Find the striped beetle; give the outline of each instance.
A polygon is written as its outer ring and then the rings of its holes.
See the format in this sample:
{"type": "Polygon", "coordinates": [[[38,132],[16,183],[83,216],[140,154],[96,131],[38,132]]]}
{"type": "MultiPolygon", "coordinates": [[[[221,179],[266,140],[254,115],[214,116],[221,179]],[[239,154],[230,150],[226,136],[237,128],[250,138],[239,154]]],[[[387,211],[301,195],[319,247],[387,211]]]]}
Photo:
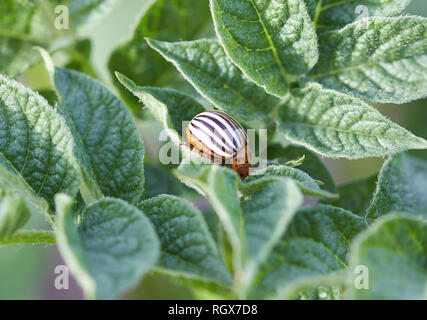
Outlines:
{"type": "Polygon", "coordinates": [[[200,113],[193,118],[188,125],[185,131],[187,139],[190,145],[190,149],[211,160],[215,163],[223,165],[232,169],[237,172],[242,179],[248,176],[250,166],[249,159],[250,151],[248,146],[246,133],[240,124],[229,115],[221,111],[213,110],[200,113]]]}

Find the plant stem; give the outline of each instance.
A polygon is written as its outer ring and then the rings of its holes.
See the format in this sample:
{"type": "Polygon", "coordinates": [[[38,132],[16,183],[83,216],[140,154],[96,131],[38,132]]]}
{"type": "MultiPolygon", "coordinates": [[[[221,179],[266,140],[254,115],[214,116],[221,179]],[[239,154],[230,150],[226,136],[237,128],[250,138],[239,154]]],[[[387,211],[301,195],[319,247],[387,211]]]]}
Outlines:
{"type": "Polygon", "coordinates": [[[55,235],[53,231],[41,230],[37,230],[33,231],[29,230],[27,231],[20,231],[15,233],[12,237],[8,238],[4,238],[0,239],[0,245],[26,244],[56,244],[55,235]]]}
{"type": "Polygon", "coordinates": [[[322,4],[323,0],[319,0],[317,4],[315,12],[315,16],[313,20],[314,25],[317,27],[318,20],[320,16],[320,14],[322,10],[322,4]]]}

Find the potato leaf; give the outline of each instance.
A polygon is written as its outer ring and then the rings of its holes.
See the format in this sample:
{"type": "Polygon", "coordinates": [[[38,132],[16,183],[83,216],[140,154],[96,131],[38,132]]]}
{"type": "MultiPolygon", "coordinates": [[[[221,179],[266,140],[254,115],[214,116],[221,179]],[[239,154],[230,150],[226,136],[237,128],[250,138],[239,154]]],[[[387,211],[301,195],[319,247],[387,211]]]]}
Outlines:
{"type": "Polygon", "coordinates": [[[415,299],[425,300],[427,296],[426,286],[427,270],[426,258],[427,254],[427,222],[409,215],[393,213],[379,219],[364,232],[356,238],[351,248],[350,263],[351,268],[354,272],[349,278],[347,294],[347,298],[358,299],[398,300],[415,299]],[[356,274],[358,265],[366,267],[365,274],[356,274]]]}
{"type": "Polygon", "coordinates": [[[339,199],[331,200],[327,199],[322,202],[333,204],[331,205],[337,206],[350,211],[356,214],[361,216],[365,216],[367,208],[368,208],[372,200],[372,198],[376,188],[377,175],[367,178],[354,181],[338,186],[339,199]]]}
{"type": "Polygon", "coordinates": [[[85,291],[86,297],[91,298],[109,299],[116,298],[137,284],[140,279],[156,262],[159,255],[159,242],[153,227],[147,217],[138,209],[121,200],[109,198],[100,199],[85,209],[81,223],[77,225],[73,222],[72,211],[72,202],[70,198],[61,194],[56,197],[57,213],[58,217],[56,235],[58,245],[62,256],[70,268],[79,283],[85,291]]]}
{"type": "Polygon", "coordinates": [[[27,206],[24,199],[16,195],[2,195],[3,192],[0,188],[0,239],[9,238],[20,228],[27,222],[30,217],[30,211],[27,206]]]}
{"type": "Polygon", "coordinates": [[[192,164],[181,164],[175,172],[179,179],[185,184],[195,189],[206,197],[215,211],[230,242],[233,252],[233,265],[236,270],[241,270],[242,266],[243,258],[246,254],[246,245],[243,215],[239,199],[239,190],[240,178],[235,172],[217,165],[204,164],[192,164]]]}
{"type": "Polygon", "coordinates": [[[144,148],[133,119],[126,106],[100,82],[81,73],[63,68],[55,67],[46,52],[41,52],[50,73],[52,83],[60,99],[57,109],[64,117],[73,135],[75,143],[74,152],[82,167],[89,194],[89,201],[105,196],[120,198],[132,203],[139,201],[143,194],[144,177],[143,172],[143,164],[144,148]]]}
{"type": "Polygon", "coordinates": [[[403,103],[422,98],[427,96],[427,19],[420,17],[408,17],[384,18],[374,17],[360,20],[337,31],[332,31],[321,36],[319,40],[320,57],[317,66],[310,72],[310,77],[322,83],[325,87],[353,95],[369,101],[381,103],[403,103]]]}
{"type": "Polygon", "coordinates": [[[370,222],[379,217],[391,211],[412,213],[427,216],[427,198],[424,193],[427,187],[427,162],[404,153],[400,153],[392,156],[385,162],[378,176],[378,182],[372,202],[367,211],[366,217],[370,222]]]}
{"type": "Polygon", "coordinates": [[[249,256],[244,269],[242,279],[239,279],[239,292],[242,297],[246,297],[252,285],[258,270],[268,257],[272,249],[282,237],[294,215],[302,202],[303,198],[296,184],[290,179],[279,177],[266,177],[248,183],[241,187],[244,195],[241,204],[242,210],[244,214],[246,236],[249,256]]]}
{"type": "Polygon", "coordinates": [[[427,141],[414,135],[382,116],[377,110],[358,99],[332,90],[327,90],[316,84],[308,84],[305,88],[296,90],[284,100],[278,111],[278,133],[293,142],[304,146],[321,154],[331,157],[341,157],[353,159],[376,156],[382,156],[410,149],[427,149],[427,141]]]}
{"type": "Polygon", "coordinates": [[[323,198],[333,198],[337,197],[337,194],[334,194],[322,189],[316,181],[305,172],[296,168],[291,167],[282,165],[269,165],[263,175],[256,175],[250,176],[245,179],[245,182],[249,182],[260,178],[261,177],[288,177],[296,182],[302,193],[306,196],[323,198]]]}
{"type": "Polygon", "coordinates": [[[34,196],[43,197],[48,203],[52,204],[55,194],[62,192],[74,196],[79,189],[81,176],[78,163],[73,154],[74,141],[65,121],[59,113],[49,105],[44,98],[17,82],[0,75],[0,165],[16,178],[11,183],[25,185],[23,189],[30,189],[34,196]]]}
{"type": "Polygon", "coordinates": [[[174,65],[199,93],[213,104],[224,111],[237,118],[249,122],[263,120],[267,119],[267,114],[277,103],[277,98],[265,94],[264,90],[253,83],[235,66],[227,56],[219,43],[214,40],[202,40],[186,42],[164,42],[148,39],[148,43],[174,65]]]}
{"type": "Polygon", "coordinates": [[[303,157],[303,161],[296,167],[322,183],[322,189],[326,190],[332,193],[338,193],[333,179],[328,169],[320,157],[313,152],[301,146],[291,145],[283,146],[277,143],[269,145],[267,151],[268,159],[274,163],[278,161],[281,163],[286,163],[290,161],[294,161],[303,157]]]}
{"type": "Polygon", "coordinates": [[[351,239],[367,226],[362,218],[342,209],[326,205],[317,204],[300,209],[295,215],[282,239],[274,248],[269,258],[263,266],[261,273],[258,277],[259,281],[253,292],[255,297],[277,297],[282,295],[292,283],[307,277],[325,275],[335,271],[347,268],[347,256],[351,239]]]}
{"type": "MultiPolygon", "coordinates": [[[[143,13],[141,18],[134,30],[131,39],[117,47],[109,58],[108,67],[112,74],[117,71],[126,75],[142,86],[163,86],[170,83],[178,84],[183,80],[177,79],[179,75],[163,58],[151,49],[143,38],[150,37],[165,41],[194,40],[206,32],[211,23],[208,0],[182,0],[178,1],[172,0],[151,0],[151,4],[147,10],[143,13]]],[[[130,94],[119,85],[119,87],[123,96],[127,101],[130,97],[132,102],[137,102],[130,94]]]]}
{"type": "Polygon", "coordinates": [[[311,8],[312,16],[315,21],[316,26],[320,31],[342,27],[364,17],[373,16],[392,16],[401,13],[409,4],[412,0],[355,0],[351,1],[333,0],[304,0],[308,8],[311,8]]]}
{"type": "Polygon", "coordinates": [[[50,30],[52,26],[44,23],[46,19],[45,13],[33,0],[27,1],[3,0],[0,3],[0,11],[2,14],[0,17],[0,73],[5,74],[11,77],[18,77],[29,66],[37,61],[39,57],[35,51],[30,48],[35,45],[47,45],[52,35],[50,30]]]}
{"type": "Polygon", "coordinates": [[[210,233],[201,213],[186,200],[170,195],[159,195],[161,196],[142,201],[137,206],[143,210],[154,225],[161,242],[161,255],[158,264],[158,271],[164,273],[176,276],[204,281],[214,281],[224,284],[231,283],[232,279],[220,257],[217,249],[210,233]]]}
{"type": "Polygon", "coordinates": [[[171,138],[176,144],[179,144],[181,140],[180,136],[183,131],[183,121],[189,121],[199,113],[204,111],[205,109],[202,105],[189,95],[180,92],[176,90],[151,87],[142,87],[138,86],[131,80],[119,73],[115,73],[120,82],[131,92],[140,99],[158,121],[161,122],[171,138]]]}
{"type": "Polygon", "coordinates": [[[211,0],[211,9],[217,34],[231,60],[251,79],[259,85],[264,87],[267,92],[280,97],[286,94],[288,90],[288,81],[291,75],[299,75],[307,73],[318,60],[317,39],[315,29],[303,0],[279,0],[274,2],[266,0],[237,0],[233,1],[217,0],[211,0]]]}

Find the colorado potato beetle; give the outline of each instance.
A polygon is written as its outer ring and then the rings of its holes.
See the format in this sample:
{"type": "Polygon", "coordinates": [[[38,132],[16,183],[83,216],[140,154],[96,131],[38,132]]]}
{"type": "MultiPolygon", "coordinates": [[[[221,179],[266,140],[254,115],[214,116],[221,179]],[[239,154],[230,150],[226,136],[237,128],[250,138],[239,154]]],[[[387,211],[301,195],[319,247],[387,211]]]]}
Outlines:
{"type": "Polygon", "coordinates": [[[230,168],[237,172],[242,179],[248,176],[250,166],[249,159],[250,151],[248,146],[246,133],[241,125],[229,115],[221,111],[213,110],[200,113],[193,118],[188,125],[185,132],[191,150],[195,151],[201,155],[214,161],[214,163],[220,164],[230,168]]]}

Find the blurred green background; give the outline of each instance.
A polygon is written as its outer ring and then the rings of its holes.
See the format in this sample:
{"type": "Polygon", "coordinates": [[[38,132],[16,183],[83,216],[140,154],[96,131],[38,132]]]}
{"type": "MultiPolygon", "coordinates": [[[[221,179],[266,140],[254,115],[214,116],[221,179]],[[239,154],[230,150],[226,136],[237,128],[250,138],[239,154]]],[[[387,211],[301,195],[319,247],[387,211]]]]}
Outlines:
{"type": "MultiPolygon", "coordinates": [[[[57,290],[54,286],[54,280],[57,275],[54,271],[56,266],[63,263],[55,246],[16,246],[12,247],[0,247],[0,299],[78,299],[83,297],[80,289],[70,276],[69,290],[57,290]]],[[[126,40],[144,8],[149,4],[150,0],[125,0],[118,4],[111,15],[92,28],[81,31],[81,36],[90,38],[92,42],[92,50],[91,61],[98,75],[112,90],[117,92],[112,84],[110,75],[107,69],[107,62],[111,52],[116,46],[126,40]]],[[[408,129],[416,135],[427,139],[427,100],[422,100],[404,105],[385,105],[377,106],[380,111],[390,119],[408,129]]],[[[194,292],[189,292],[184,285],[161,276],[147,275],[141,284],[126,296],[131,299],[186,299],[194,297],[194,292]]],[[[325,159],[326,164],[330,169],[337,184],[373,175],[379,170],[384,159],[377,158],[356,161],[325,159]]],[[[156,134],[160,128],[156,123],[142,122],[138,124],[142,130],[148,158],[155,158],[157,145],[153,142],[158,141],[156,134]]],[[[413,0],[405,13],[410,14],[427,16],[427,0],[413,0]]],[[[42,69],[38,72],[37,67],[32,72],[30,77],[26,79],[26,84],[40,90],[40,83],[46,81],[46,75],[42,69]]],[[[47,227],[41,217],[32,217],[26,228],[36,228],[47,227]]],[[[418,156],[427,158],[426,152],[413,152],[418,156]]],[[[197,297],[202,297],[203,292],[200,293],[197,297]]]]}

